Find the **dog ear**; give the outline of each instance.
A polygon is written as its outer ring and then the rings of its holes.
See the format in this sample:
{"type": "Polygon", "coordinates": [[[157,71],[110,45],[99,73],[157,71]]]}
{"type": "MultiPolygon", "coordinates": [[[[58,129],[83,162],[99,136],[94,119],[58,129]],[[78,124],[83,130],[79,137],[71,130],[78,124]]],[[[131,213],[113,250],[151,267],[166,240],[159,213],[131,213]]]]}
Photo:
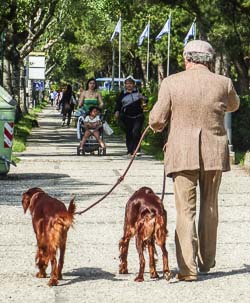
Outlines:
{"type": "Polygon", "coordinates": [[[24,211],[25,214],[28,208],[29,208],[30,202],[31,197],[27,194],[27,192],[25,192],[24,194],[23,192],[22,199],[22,204],[24,211]]]}
{"type": "Polygon", "coordinates": [[[35,187],[33,188],[31,188],[27,191],[23,193],[22,198],[22,204],[24,211],[25,214],[30,205],[30,201],[32,197],[35,193],[40,192],[44,193],[44,192],[41,188],[35,187]]]}

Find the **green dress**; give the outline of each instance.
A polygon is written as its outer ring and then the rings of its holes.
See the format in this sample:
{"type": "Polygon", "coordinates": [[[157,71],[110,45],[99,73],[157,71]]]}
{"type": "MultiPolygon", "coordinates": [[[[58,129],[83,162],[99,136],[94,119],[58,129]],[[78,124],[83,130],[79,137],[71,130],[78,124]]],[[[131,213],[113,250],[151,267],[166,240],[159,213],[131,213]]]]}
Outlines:
{"type": "Polygon", "coordinates": [[[93,106],[99,106],[98,98],[96,97],[94,98],[85,98],[84,100],[84,104],[82,108],[84,111],[88,112],[90,107],[93,106]]]}

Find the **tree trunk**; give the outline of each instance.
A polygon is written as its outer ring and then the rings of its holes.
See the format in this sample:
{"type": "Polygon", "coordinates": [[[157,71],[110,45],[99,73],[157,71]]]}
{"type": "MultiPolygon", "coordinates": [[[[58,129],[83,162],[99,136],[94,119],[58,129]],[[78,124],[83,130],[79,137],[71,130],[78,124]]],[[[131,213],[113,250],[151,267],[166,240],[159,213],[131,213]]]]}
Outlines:
{"type": "Polygon", "coordinates": [[[4,60],[3,75],[3,87],[7,90],[10,95],[14,95],[12,84],[12,67],[10,61],[5,58],[4,60]]]}
{"type": "Polygon", "coordinates": [[[239,56],[233,60],[238,74],[238,89],[240,94],[243,95],[249,95],[250,93],[249,87],[250,83],[250,80],[248,72],[248,68],[243,58],[239,56]]]}
{"type": "Polygon", "coordinates": [[[13,93],[14,97],[20,106],[21,108],[22,106],[21,102],[20,89],[20,66],[19,61],[14,61],[13,64],[12,71],[13,69],[12,85],[13,89],[13,93]]]}
{"type": "Polygon", "coordinates": [[[147,74],[147,70],[146,63],[145,62],[141,62],[142,76],[142,78],[145,85],[146,81],[145,76],[147,74]]]}
{"type": "Polygon", "coordinates": [[[227,56],[221,53],[216,56],[215,65],[215,73],[223,75],[227,77],[230,77],[230,65],[229,65],[227,56]]]}
{"type": "Polygon", "coordinates": [[[161,63],[157,65],[158,79],[158,85],[160,86],[161,83],[164,78],[164,67],[162,63],[161,63]]]}
{"type": "Polygon", "coordinates": [[[143,80],[144,82],[144,73],[142,65],[142,63],[139,57],[135,57],[134,59],[133,66],[134,64],[133,73],[135,78],[138,78],[143,80]]]}
{"type": "Polygon", "coordinates": [[[26,80],[24,72],[24,64],[22,61],[20,69],[20,89],[21,87],[20,93],[21,107],[23,108],[23,112],[26,113],[28,113],[28,106],[27,99],[28,101],[26,90],[26,80]]]}

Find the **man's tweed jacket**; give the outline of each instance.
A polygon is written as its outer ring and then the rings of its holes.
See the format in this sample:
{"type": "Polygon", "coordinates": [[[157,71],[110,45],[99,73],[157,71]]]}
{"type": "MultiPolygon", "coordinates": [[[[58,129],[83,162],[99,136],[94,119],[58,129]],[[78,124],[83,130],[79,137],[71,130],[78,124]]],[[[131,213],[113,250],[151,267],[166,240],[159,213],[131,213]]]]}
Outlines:
{"type": "Polygon", "coordinates": [[[237,110],[239,106],[239,99],[234,89],[232,82],[229,78],[211,72],[204,65],[198,64],[185,71],[172,75],[164,79],[159,90],[158,100],[151,111],[149,118],[149,123],[152,129],[156,131],[162,131],[168,122],[169,124],[169,134],[167,143],[164,148],[165,152],[164,158],[166,174],[171,177],[171,173],[186,170],[196,170],[200,168],[201,160],[204,165],[204,170],[217,170],[226,171],[230,170],[228,143],[227,134],[224,125],[224,118],[225,112],[232,112],[237,110]]]}

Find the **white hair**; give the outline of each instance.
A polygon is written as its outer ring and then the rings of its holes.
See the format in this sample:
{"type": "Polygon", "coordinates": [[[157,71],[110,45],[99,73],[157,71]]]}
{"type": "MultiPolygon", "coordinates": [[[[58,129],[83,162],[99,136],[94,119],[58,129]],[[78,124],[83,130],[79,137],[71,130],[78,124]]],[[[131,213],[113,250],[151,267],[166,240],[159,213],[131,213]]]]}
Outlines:
{"type": "Polygon", "coordinates": [[[183,56],[187,61],[196,63],[205,64],[212,63],[214,60],[214,56],[215,55],[206,53],[198,52],[185,52],[184,51],[183,56]]]}

